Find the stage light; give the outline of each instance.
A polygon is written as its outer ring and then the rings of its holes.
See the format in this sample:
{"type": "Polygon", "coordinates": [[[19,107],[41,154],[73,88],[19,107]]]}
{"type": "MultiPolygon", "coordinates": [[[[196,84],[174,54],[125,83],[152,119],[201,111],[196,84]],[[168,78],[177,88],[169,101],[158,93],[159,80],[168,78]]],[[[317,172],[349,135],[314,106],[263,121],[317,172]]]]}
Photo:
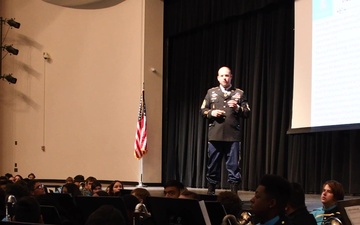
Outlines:
{"type": "Polygon", "coordinates": [[[8,20],[6,20],[6,21],[9,26],[12,27],[19,29],[21,24],[18,22],[17,22],[12,18],[8,20]]]}
{"type": "Polygon", "coordinates": [[[4,80],[4,79],[10,83],[15,84],[17,82],[17,78],[15,78],[11,75],[13,74],[7,74],[9,75],[4,75],[0,76],[0,78],[4,80]]]}
{"type": "Polygon", "coordinates": [[[11,46],[13,45],[6,45],[2,47],[4,49],[8,52],[14,55],[18,55],[19,51],[19,50],[13,47],[11,46]]]}

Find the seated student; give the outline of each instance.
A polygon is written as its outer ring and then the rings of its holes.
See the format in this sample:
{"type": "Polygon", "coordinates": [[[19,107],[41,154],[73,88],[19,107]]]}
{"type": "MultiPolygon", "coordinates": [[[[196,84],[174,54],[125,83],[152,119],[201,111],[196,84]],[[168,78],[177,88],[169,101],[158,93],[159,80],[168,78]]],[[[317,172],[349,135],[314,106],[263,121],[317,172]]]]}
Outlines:
{"type": "Polygon", "coordinates": [[[15,182],[17,182],[24,179],[23,178],[21,175],[17,174],[16,176],[15,174],[14,181],[15,182]]]}
{"type": "Polygon", "coordinates": [[[315,218],[311,215],[307,209],[305,202],[305,195],[303,189],[300,184],[296,183],[291,183],[291,193],[290,198],[287,204],[286,211],[287,216],[292,223],[292,224],[297,225],[316,225],[316,223],[315,218]]]}
{"type": "Polygon", "coordinates": [[[85,182],[85,179],[83,175],[76,175],[74,178],[74,182],[79,188],[81,190],[83,189],[85,185],[84,180],[85,182]]]}
{"type": "Polygon", "coordinates": [[[337,202],[344,199],[344,190],[342,184],[335,180],[327,180],[323,185],[321,197],[321,201],[323,205],[322,207],[313,210],[311,213],[315,218],[318,225],[322,224],[331,218],[336,218],[340,220],[341,222],[341,216],[339,210],[337,206],[337,202]]]}
{"type": "Polygon", "coordinates": [[[62,186],[61,193],[65,194],[69,194],[73,197],[82,195],[82,194],[79,188],[76,184],[72,183],[66,183],[66,184],[62,186]]]}
{"type": "Polygon", "coordinates": [[[289,182],[285,179],[279,176],[275,175],[264,175],[261,180],[255,192],[254,197],[250,200],[251,206],[251,213],[253,213],[258,221],[262,224],[271,225],[278,225],[289,224],[288,220],[285,216],[285,208],[289,198],[291,189],[289,182]]]}
{"type": "Polygon", "coordinates": [[[230,191],[223,191],[218,194],[217,199],[223,206],[227,214],[229,214],[233,215],[237,218],[241,218],[240,217],[242,210],[242,201],[239,196],[235,193],[230,191]]]}
{"type": "Polygon", "coordinates": [[[85,183],[85,185],[83,189],[80,189],[81,192],[83,196],[91,196],[92,194],[91,187],[92,183],[97,179],[95,177],[89,176],[90,177],[86,178],[85,183]]]}
{"type": "Polygon", "coordinates": [[[46,194],[45,188],[43,184],[37,180],[29,180],[29,183],[28,181],[27,186],[29,191],[32,196],[37,196],[46,194]]]}
{"type": "Polygon", "coordinates": [[[136,188],[132,190],[130,194],[136,196],[139,200],[141,203],[146,204],[146,198],[152,195],[150,193],[147,189],[143,188],[136,188]]]}
{"type": "Polygon", "coordinates": [[[179,197],[179,198],[192,199],[199,200],[199,198],[198,194],[192,191],[187,190],[183,190],[185,191],[182,191],[179,197]]]}
{"type": "Polygon", "coordinates": [[[123,186],[121,182],[122,181],[116,180],[112,182],[109,186],[109,190],[108,194],[111,196],[119,196],[121,195],[121,191],[123,188],[123,186]]]}
{"type": "Polygon", "coordinates": [[[169,181],[165,183],[164,188],[164,196],[170,198],[178,198],[180,195],[185,189],[184,185],[179,181],[175,180],[169,180],[169,181]]]}
{"type": "Polygon", "coordinates": [[[12,221],[20,222],[37,223],[43,223],[40,206],[36,199],[35,198],[30,196],[27,196],[20,199],[15,203],[14,208],[14,215],[12,219],[12,221]]]}
{"type": "Polygon", "coordinates": [[[34,173],[31,173],[28,175],[28,179],[32,180],[36,178],[36,177],[34,173]]]}
{"type": "Polygon", "coordinates": [[[126,221],[120,210],[117,209],[110,205],[103,205],[93,212],[88,218],[85,224],[86,225],[126,225],[126,221]]]}
{"type": "Polygon", "coordinates": [[[97,192],[102,190],[102,186],[100,182],[101,181],[95,180],[91,185],[91,194],[92,196],[97,193],[97,192]]]}

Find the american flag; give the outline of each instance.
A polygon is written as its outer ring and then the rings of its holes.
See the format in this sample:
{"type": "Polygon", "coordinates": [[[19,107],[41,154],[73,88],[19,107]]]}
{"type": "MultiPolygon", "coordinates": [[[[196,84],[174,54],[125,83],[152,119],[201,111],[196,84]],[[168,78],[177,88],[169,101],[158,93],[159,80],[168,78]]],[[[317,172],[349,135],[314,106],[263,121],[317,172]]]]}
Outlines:
{"type": "Polygon", "coordinates": [[[146,113],[146,109],[144,91],[143,89],[140,97],[140,101],[138,117],[136,133],[134,148],[135,148],[134,155],[137,159],[141,159],[143,155],[147,153],[147,132],[146,113]]]}

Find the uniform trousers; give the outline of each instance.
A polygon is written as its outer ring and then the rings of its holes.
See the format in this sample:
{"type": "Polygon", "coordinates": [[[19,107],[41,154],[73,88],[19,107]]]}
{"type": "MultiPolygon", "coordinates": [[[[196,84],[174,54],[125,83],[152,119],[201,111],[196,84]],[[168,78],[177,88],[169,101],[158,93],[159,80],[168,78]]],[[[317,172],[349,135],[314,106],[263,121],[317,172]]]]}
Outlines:
{"type": "Polygon", "coordinates": [[[240,142],[209,141],[208,146],[208,155],[209,159],[208,166],[207,179],[208,183],[212,184],[216,184],[220,182],[221,175],[221,171],[222,159],[225,155],[226,168],[228,172],[228,183],[237,184],[241,183],[241,177],[239,165],[240,147],[240,142]]]}

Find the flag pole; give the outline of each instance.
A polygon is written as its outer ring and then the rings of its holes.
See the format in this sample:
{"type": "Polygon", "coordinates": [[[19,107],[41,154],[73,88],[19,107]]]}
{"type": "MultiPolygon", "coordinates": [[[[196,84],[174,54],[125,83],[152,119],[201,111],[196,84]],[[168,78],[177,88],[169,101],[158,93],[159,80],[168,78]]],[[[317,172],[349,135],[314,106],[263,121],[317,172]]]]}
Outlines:
{"type": "Polygon", "coordinates": [[[143,159],[142,157],[139,161],[140,167],[140,178],[137,186],[135,187],[144,187],[142,180],[143,182],[143,159]]]}
{"type": "MultiPolygon", "coordinates": [[[[141,0],[141,6],[142,10],[141,17],[141,42],[141,58],[140,56],[142,70],[141,74],[142,92],[143,110],[143,112],[146,118],[145,94],[144,96],[145,87],[144,68],[144,33],[145,25],[144,21],[145,17],[144,16],[145,12],[144,1],[146,0],[141,0]]],[[[143,152],[139,161],[140,170],[139,179],[137,187],[144,187],[143,182],[143,152]]],[[[146,141],[145,148],[142,148],[141,151],[145,150],[145,154],[146,153],[147,147],[147,139],[146,141]]],[[[146,131],[146,121],[145,123],[145,133],[146,131]]]]}

